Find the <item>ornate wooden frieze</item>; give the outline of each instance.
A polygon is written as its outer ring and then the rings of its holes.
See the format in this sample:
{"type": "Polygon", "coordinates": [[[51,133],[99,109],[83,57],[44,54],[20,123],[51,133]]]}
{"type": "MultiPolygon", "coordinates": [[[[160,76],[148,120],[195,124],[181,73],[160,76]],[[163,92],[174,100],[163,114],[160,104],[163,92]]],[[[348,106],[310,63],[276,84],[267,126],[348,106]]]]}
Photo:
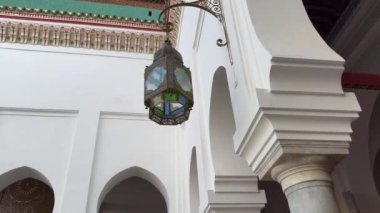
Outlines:
{"type": "Polygon", "coordinates": [[[152,32],[144,32],[116,30],[108,30],[96,28],[72,26],[72,27],[44,24],[36,24],[17,22],[0,22],[0,42],[38,45],[82,48],[129,52],[151,54],[158,50],[162,45],[165,39],[165,35],[160,32],[156,33],[152,32]]]}
{"type": "Polygon", "coordinates": [[[0,213],[51,213],[53,209],[54,203],[54,194],[51,188],[42,182],[32,178],[28,178],[17,182],[11,185],[0,192],[0,213]]]}
{"type": "MultiPolygon", "coordinates": [[[[164,41],[166,36],[162,29],[163,23],[158,21],[143,20],[124,17],[109,16],[97,14],[79,13],[64,11],[45,10],[4,6],[0,6],[0,42],[41,45],[48,46],[58,46],[82,48],[132,52],[149,54],[153,53],[160,48],[164,41]],[[7,18],[2,21],[1,18],[7,18]],[[98,29],[103,27],[105,29],[98,29]]],[[[180,8],[176,8],[169,11],[167,18],[174,24],[173,29],[168,35],[174,46],[177,39],[181,12],[180,8]]],[[[154,4],[161,4],[164,0],[145,0],[140,2],[146,2],[154,4]]],[[[170,4],[174,4],[180,2],[180,0],[170,0],[170,4]]],[[[119,1],[132,2],[137,0],[121,0],[119,1]]]]}

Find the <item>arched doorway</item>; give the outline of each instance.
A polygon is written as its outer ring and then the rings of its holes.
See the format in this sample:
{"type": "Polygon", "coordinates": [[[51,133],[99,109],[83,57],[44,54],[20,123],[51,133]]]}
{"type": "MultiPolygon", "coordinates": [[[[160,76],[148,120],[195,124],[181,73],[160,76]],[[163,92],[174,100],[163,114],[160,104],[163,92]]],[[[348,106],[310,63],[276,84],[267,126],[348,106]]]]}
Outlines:
{"type": "Polygon", "coordinates": [[[200,202],[199,193],[198,172],[197,166],[196,151],[195,146],[192,151],[191,159],[190,172],[190,186],[189,184],[190,190],[189,188],[190,196],[190,212],[193,213],[198,213],[199,206],[200,202]]]}
{"type": "Polygon", "coordinates": [[[121,210],[113,207],[129,207],[125,204],[137,204],[141,209],[137,212],[141,213],[150,212],[150,208],[146,208],[151,204],[157,208],[153,212],[162,213],[162,212],[167,213],[170,208],[169,197],[165,186],[156,175],[151,172],[140,167],[131,167],[120,172],[111,178],[104,186],[98,198],[97,209],[98,212],[102,213],[135,212],[131,210],[121,210]],[[140,201],[144,201],[143,205],[140,201]]]}
{"type": "Polygon", "coordinates": [[[0,192],[0,212],[3,213],[52,213],[54,205],[54,194],[52,189],[47,185],[41,181],[33,178],[25,178],[9,185],[0,192]]]}
{"type": "Polygon", "coordinates": [[[108,192],[100,206],[99,213],[121,213],[128,212],[149,213],[153,212],[158,213],[167,213],[167,208],[166,203],[164,198],[158,189],[151,183],[144,179],[139,177],[133,176],[119,183],[108,192]]]}

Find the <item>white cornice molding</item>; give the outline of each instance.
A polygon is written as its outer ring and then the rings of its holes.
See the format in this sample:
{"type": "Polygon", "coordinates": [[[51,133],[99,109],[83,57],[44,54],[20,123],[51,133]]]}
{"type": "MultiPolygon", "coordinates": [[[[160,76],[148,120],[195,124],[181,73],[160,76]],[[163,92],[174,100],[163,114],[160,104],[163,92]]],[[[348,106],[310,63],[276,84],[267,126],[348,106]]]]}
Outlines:
{"type": "Polygon", "coordinates": [[[215,193],[212,191],[208,191],[208,197],[209,201],[204,210],[201,209],[199,212],[208,213],[219,213],[226,212],[243,213],[250,212],[255,213],[259,213],[265,207],[266,199],[264,191],[260,191],[255,193],[215,193]]]}
{"type": "Polygon", "coordinates": [[[28,108],[8,107],[0,107],[0,116],[2,115],[17,116],[27,116],[48,117],[77,117],[79,112],[79,110],[64,109],[48,109],[28,108]]]}
{"type": "Polygon", "coordinates": [[[261,107],[251,125],[244,138],[234,138],[234,143],[236,152],[245,159],[256,175],[262,178],[269,178],[268,175],[271,169],[286,158],[293,155],[325,155],[330,157],[334,160],[340,158],[349,153],[349,144],[351,140],[350,134],[352,133],[351,122],[357,118],[360,107],[354,94],[348,93],[333,96],[319,95],[277,94],[273,94],[264,90],[257,90],[259,102],[261,107]]]}
{"type": "Polygon", "coordinates": [[[259,192],[258,185],[258,178],[255,176],[216,176],[215,179],[215,192],[222,193],[252,193],[259,192]]]}

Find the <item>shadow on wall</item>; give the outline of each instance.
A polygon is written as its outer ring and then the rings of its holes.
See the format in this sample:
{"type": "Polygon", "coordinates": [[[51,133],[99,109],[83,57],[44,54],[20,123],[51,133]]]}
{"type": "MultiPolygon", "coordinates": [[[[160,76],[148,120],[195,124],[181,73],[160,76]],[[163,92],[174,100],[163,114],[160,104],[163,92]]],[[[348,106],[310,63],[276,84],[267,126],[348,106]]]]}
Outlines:
{"type": "Polygon", "coordinates": [[[267,203],[261,213],[290,213],[288,202],[286,198],[285,194],[284,194],[280,184],[274,181],[259,181],[259,187],[261,190],[265,190],[267,201],[267,203]]]}
{"type": "Polygon", "coordinates": [[[380,150],[379,150],[376,156],[374,164],[374,172],[373,172],[375,184],[377,189],[377,191],[380,197],[380,150]]]}
{"type": "Polygon", "coordinates": [[[371,165],[373,169],[373,174],[374,182],[376,186],[377,192],[380,197],[380,130],[379,132],[380,124],[380,93],[377,97],[371,116],[370,121],[369,131],[368,133],[369,137],[368,146],[368,152],[371,165]]]}
{"type": "Polygon", "coordinates": [[[200,200],[199,195],[198,172],[197,167],[196,150],[195,146],[192,150],[191,158],[190,173],[190,190],[189,188],[190,194],[190,212],[193,213],[197,213],[199,209],[200,200]]]}

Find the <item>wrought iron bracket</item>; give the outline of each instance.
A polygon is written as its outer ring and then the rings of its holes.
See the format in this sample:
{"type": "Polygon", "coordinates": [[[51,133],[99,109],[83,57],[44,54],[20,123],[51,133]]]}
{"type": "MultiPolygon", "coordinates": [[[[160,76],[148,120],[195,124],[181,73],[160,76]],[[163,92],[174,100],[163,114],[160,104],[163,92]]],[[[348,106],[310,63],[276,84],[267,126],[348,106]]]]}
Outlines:
{"type": "MultiPolygon", "coordinates": [[[[226,25],[225,18],[223,12],[222,0],[197,0],[197,1],[189,2],[183,2],[171,5],[167,7],[161,12],[159,16],[159,20],[161,20],[162,16],[166,13],[171,9],[178,7],[194,7],[200,9],[209,13],[218,19],[221,24],[222,24],[225,37],[225,41],[222,40],[224,39],[219,38],[216,43],[219,47],[223,47],[226,46],[228,50],[229,57],[231,65],[233,64],[233,60],[230,47],[230,43],[226,25]]],[[[170,32],[173,28],[173,24],[169,22],[168,18],[166,18],[166,20],[163,26],[163,30],[167,32],[170,32]]]]}

